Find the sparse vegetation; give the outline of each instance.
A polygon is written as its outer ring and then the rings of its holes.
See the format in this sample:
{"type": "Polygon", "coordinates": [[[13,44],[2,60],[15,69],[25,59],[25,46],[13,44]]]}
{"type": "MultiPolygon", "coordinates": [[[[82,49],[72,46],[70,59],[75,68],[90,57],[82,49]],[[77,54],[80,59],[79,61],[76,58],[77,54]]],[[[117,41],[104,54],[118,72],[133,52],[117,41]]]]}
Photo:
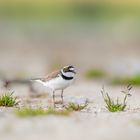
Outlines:
{"type": "Polygon", "coordinates": [[[13,92],[6,92],[5,94],[0,96],[0,106],[11,107],[12,107],[18,104],[17,100],[16,102],[16,97],[13,97],[13,92]]]}
{"type": "Polygon", "coordinates": [[[95,69],[90,69],[92,70],[88,70],[86,73],[86,78],[91,79],[97,78],[95,79],[100,78],[101,78],[105,76],[106,75],[104,71],[103,70],[95,69]]]}
{"type": "Polygon", "coordinates": [[[34,109],[29,107],[27,107],[20,109],[16,109],[15,111],[16,115],[22,117],[37,116],[52,115],[64,116],[68,116],[70,113],[70,111],[64,110],[58,111],[53,108],[49,107],[47,110],[41,109],[43,108],[38,108],[34,109]]]}
{"type": "Polygon", "coordinates": [[[130,84],[135,85],[140,85],[140,74],[138,75],[136,75],[128,77],[122,77],[114,78],[111,83],[115,85],[122,85],[120,84],[126,85],[130,84]]]}
{"type": "Polygon", "coordinates": [[[86,108],[88,104],[89,103],[81,104],[73,103],[69,103],[65,108],[70,111],[80,111],[86,108]]]}
{"type": "Polygon", "coordinates": [[[106,105],[106,108],[109,110],[107,111],[114,112],[124,111],[127,106],[127,102],[126,101],[128,96],[131,96],[130,92],[132,88],[132,86],[130,85],[128,85],[126,90],[121,92],[124,93],[124,98],[122,102],[121,103],[118,97],[115,101],[114,101],[105,90],[104,87],[102,88],[101,92],[106,105]]]}

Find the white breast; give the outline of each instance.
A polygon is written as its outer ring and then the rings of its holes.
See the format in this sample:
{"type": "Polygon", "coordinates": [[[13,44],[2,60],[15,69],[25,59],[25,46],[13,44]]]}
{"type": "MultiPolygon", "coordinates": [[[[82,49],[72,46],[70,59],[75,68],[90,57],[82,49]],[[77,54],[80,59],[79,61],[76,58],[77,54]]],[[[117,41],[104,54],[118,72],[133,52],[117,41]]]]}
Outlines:
{"type": "Polygon", "coordinates": [[[67,88],[68,86],[72,84],[73,80],[74,79],[70,80],[66,80],[61,77],[58,77],[54,79],[49,81],[49,82],[46,83],[46,86],[51,88],[53,90],[59,90],[67,88]]]}

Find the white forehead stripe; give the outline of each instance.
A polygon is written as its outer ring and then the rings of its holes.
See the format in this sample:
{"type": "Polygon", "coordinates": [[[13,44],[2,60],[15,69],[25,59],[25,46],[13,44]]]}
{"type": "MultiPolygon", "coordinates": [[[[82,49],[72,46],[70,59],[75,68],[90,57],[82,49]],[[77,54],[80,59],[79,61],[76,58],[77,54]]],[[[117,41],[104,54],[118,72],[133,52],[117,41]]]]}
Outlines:
{"type": "Polygon", "coordinates": [[[70,68],[71,71],[75,70],[73,69],[75,68],[70,68]]]}

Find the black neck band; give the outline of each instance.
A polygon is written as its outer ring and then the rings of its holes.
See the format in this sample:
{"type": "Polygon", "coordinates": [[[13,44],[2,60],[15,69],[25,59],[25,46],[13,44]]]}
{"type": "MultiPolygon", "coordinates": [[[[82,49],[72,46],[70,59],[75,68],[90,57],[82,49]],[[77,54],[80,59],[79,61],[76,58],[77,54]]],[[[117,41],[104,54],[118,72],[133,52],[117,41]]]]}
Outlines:
{"type": "Polygon", "coordinates": [[[66,80],[72,80],[74,78],[72,77],[68,77],[62,74],[64,73],[61,73],[61,74],[62,78],[66,80]]]}

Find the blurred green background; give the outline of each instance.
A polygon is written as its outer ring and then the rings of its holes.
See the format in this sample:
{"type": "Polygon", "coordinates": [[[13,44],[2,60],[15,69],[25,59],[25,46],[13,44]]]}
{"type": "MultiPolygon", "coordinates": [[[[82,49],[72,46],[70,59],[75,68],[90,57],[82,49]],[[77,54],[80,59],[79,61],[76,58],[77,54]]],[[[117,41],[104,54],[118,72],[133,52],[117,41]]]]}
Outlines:
{"type": "Polygon", "coordinates": [[[51,2],[50,0],[44,1],[46,0],[30,0],[26,1],[22,0],[7,0],[5,1],[1,1],[0,4],[0,15],[2,19],[12,19],[17,20],[15,19],[26,20],[32,20],[30,19],[39,20],[44,20],[42,21],[49,20],[56,20],[60,21],[65,20],[84,20],[85,22],[99,19],[104,20],[113,20],[126,17],[127,16],[132,16],[136,18],[139,18],[140,11],[139,6],[139,2],[133,1],[129,1],[123,2],[125,1],[119,1],[115,2],[107,0],[106,1],[102,0],[98,1],[81,1],[75,0],[77,1],[63,0],[58,0],[51,2]]]}
{"type": "Polygon", "coordinates": [[[135,0],[125,1],[102,0],[98,1],[58,0],[53,1],[47,0],[1,0],[0,3],[0,74],[2,78],[3,76],[10,77],[36,77],[45,75],[52,70],[64,66],[62,65],[72,64],[76,66],[82,78],[91,79],[105,77],[113,77],[118,79],[118,77],[128,77],[135,77],[140,74],[140,31],[140,2],[135,0]]]}

